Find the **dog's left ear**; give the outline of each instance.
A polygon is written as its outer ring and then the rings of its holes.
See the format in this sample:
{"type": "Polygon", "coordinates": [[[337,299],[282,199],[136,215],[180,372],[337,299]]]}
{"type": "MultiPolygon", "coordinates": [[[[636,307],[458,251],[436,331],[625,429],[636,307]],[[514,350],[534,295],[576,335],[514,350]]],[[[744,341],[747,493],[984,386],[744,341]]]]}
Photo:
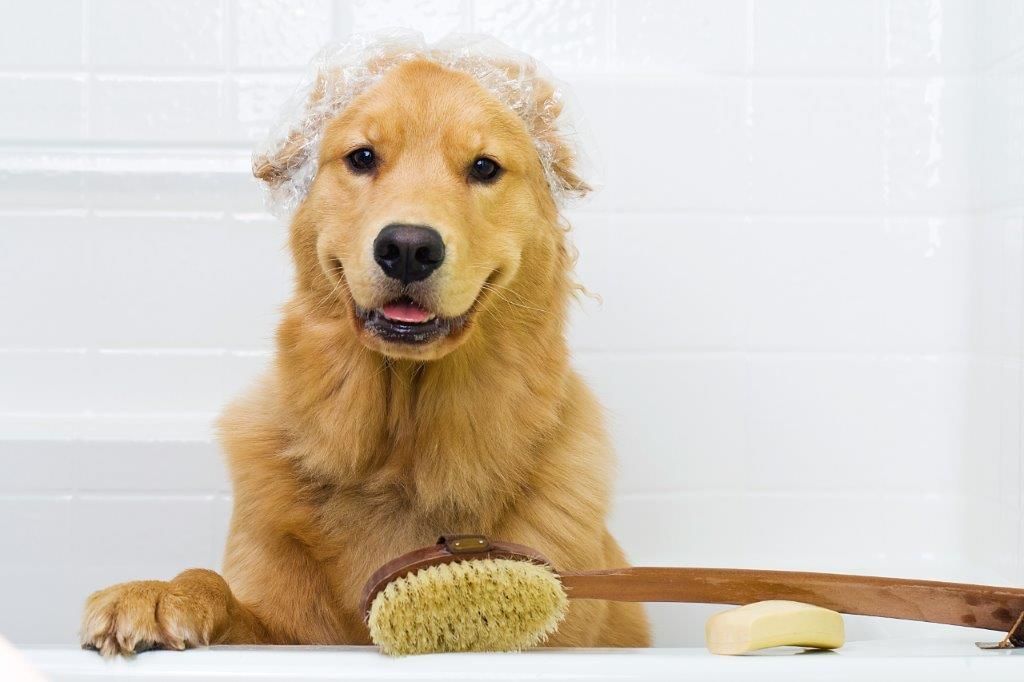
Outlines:
{"type": "Polygon", "coordinates": [[[572,144],[565,138],[564,134],[559,128],[557,122],[563,110],[563,102],[559,92],[551,82],[539,76],[535,76],[533,83],[533,121],[527,121],[528,128],[551,153],[551,168],[561,188],[570,194],[581,198],[593,189],[577,174],[577,159],[572,144]]]}

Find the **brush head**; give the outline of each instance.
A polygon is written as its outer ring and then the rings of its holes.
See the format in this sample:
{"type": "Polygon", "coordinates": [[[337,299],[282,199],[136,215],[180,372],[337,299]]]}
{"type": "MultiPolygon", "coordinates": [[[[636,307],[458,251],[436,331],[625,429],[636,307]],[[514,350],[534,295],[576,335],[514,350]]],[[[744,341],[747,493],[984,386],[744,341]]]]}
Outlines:
{"type": "Polygon", "coordinates": [[[391,655],[475,651],[516,651],[543,643],[564,618],[568,599],[558,576],[542,557],[531,552],[510,551],[528,549],[506,544],[461,554],[449,551],[443,537],[438,546],[409,554],[388,564],[371,579],[365,601],[366,618],[371,637],[383,653],[391,655]]]}
{"type": "Polygon", "coordinates": [[[469,651],[515,651],[541,644],[555,630],[565,614],[567,599],[559,579],[550,567],[512,559],[481,559],[455,562],[428,567],[394,581],[377,594],[369,610],[368,623],[371,637],[384,653],[391,655],[469,651]]]}

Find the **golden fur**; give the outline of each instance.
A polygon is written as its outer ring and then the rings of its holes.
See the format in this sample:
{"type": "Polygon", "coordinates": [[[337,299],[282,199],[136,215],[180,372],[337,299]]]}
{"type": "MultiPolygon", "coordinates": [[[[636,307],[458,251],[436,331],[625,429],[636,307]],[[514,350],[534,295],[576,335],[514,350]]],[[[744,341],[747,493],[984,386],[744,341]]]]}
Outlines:
{"type": "MultiPolygon", "coordinates": [[[[196,568],[170,580],[118,584],[89,597],[82,625],[82,643],[110,654],[135,652],[151,646],[177,648],[208,643],[369,643],[358,600],[367,577],[383,562],[449,533],[481,533],[537,548],[562,570],[594,569],[626,565],[623,554],[606,528],[612,458],[598,403],[571,367],[564,335],[567,305],[573,291],[565,233],[533,143],[520,119],[469,77],[422,60],[396,66],[329,124],[320,152],[320,171],[291,224],[290,244],[296,267],[296,287],[278,328],[276,360],[268,376],[224,413],[219,427],[234,486],[234,506],[223,576],[196,568]],[[426,223],[442,234],[448,254],[442,267],[415,290],[438,316],[469,315],[465,328],[423,346],[383,341],[361,326],[354,310],[380,307],[396,292],[373,261],[370,245],[382,226],[395,222],[426,223]],[[482,153],[500,161],[506,172],[490,185],[467,183],[466,166],[482,153]],[[371,144],[382,161],[373,176],[353,174],[343,159],[354,147],[371,144]]],[[[578,600],[550,644],[561,646],[646,646],[649,642],[648,625],[639,604],[578,600]]],[[[262,179],[274,183],[293,150],[285,147],[278,158],[264,159],[262,179]]],[[[566,184],[580,187],[563,146],[556,169],[566,184]]],[[[551,87],[538,87],[537,97],[552,97],[551,87]]]]}

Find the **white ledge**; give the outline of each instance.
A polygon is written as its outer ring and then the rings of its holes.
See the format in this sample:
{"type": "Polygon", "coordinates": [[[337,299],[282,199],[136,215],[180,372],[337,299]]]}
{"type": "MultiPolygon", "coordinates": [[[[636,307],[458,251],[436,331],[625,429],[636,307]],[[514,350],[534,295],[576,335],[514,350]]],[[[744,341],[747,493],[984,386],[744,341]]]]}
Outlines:
{"type": "Polygon", "coordinates": [[[184,652],[149,651],[131,660],[105,660],[93,652],[64,649],[27,649],[23,651],[30,662],[55,681],[73,681],[107,679],[159,679],[163,681],[240,680],[482,680],[540,679],[545,680],[762,680],[902,680],[959,681],[967,679],[1024,680],[1024,651],[981,651],[971,641],[957,640],[895,640],[852,642],[836,652],[805,652],[795,649],[780,649],[755,655],[735,657],[714,656],[700,648],[628,649],[547,649],[515,654],[456,654],[393,658],[383,657],[372,647],[215,647],[184,652]]]}

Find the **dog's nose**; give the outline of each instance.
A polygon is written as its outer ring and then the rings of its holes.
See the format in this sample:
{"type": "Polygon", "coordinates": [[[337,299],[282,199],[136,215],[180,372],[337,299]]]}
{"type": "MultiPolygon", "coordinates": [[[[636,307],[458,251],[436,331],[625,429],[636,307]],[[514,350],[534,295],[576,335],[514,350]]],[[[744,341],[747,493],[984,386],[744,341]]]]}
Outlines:
{"type": "Polygon", "coordinates": [[[374,258],[387,276],[399,280],[404,284],[424,279],[440,266],[445,256],[445,247],[441,235],[434,229],[418,225],[392,224],[383,228],[375,240],[373,246],[374,258]]]}

